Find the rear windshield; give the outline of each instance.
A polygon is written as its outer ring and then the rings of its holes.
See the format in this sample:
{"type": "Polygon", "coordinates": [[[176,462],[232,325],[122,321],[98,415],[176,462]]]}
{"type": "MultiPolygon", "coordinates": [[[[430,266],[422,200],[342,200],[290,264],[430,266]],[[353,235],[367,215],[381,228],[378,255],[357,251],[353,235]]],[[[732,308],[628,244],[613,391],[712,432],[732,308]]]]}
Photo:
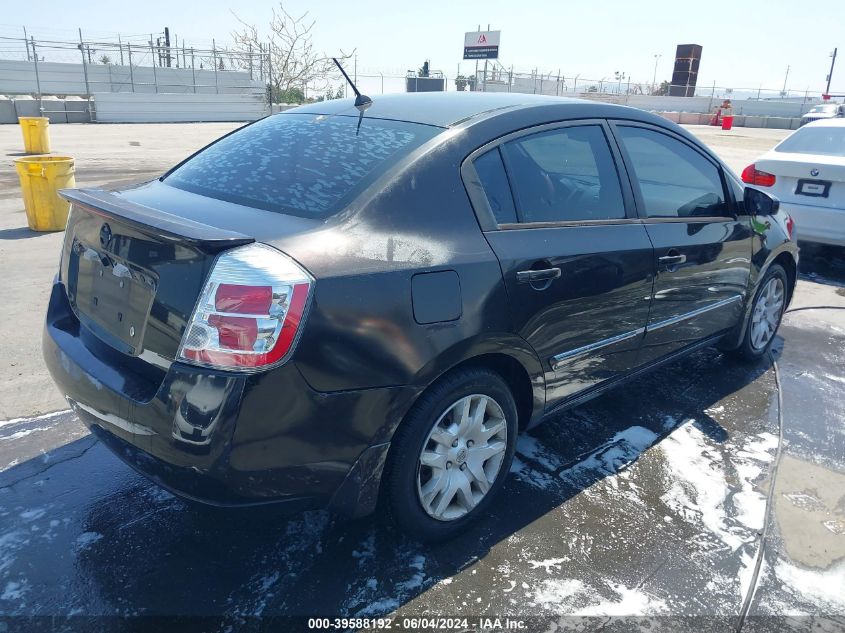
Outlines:
{"type": "Polygon", "coordinates": [[[831,104],[825,105],[818,105],[811,108],[807,113],[817,113],[832,112],[836,111],[838,106],[831,104]]]}
{"type": "Polygon", "coordinates": [[[774,148],[776,152],[791,153],[816,154],[841,157],[845,155],[845,126],[825,126],[823,127],[802,127],[774,148]]]}
{"type": "Polygon", "coordinates": [[[164,181],[169,185],[202,195],[247,206],[309,218],[325,218],[337,212],[396,162],[443,130],[433,126],[363,117],[359,131],[357,117],[304,114],[284,114],[267,117],[224,138],[205,149],[172,172],[164,181]]]}

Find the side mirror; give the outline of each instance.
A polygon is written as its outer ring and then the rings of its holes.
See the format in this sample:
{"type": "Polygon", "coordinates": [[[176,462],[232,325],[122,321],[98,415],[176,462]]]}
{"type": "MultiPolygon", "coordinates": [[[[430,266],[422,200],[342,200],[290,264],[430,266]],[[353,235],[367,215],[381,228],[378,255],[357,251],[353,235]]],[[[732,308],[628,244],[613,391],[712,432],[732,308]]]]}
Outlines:
{"type": "Polygon", "coordinates": [[[761,216],[770,216],[774,215],[778,212],[780,204],[778,199],[764,192],[754,188],[746,187],[744,191],[744,207],[747,214],[761,216]]]}

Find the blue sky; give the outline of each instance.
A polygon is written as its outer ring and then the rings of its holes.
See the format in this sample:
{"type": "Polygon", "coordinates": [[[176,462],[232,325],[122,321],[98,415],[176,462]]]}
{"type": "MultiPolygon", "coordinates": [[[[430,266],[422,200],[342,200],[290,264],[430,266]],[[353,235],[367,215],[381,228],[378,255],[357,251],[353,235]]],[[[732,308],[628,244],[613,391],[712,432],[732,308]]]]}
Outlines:
{"type": "MultiPolygon", "coordinates": [[[[292,14],[308,11],[315,21],[315,47],[328,53],[357,48],[359,70],[403,71],[420,66],[425,59],[452,78],[460,62],[463,73],[474,70],[474,63],[461,61],[464,31],[473,30],[480,24],[502,30],[501,63],[523,71],[538,67],[541,72],[600,79],[620,70],[639,82],[651,82],[656,54],[660,54],[657,79],[669,79],[676,43],[697,43],[704,46],[698,86],[713,84],[735,88],[782,88],[787,65],[791,66],[787,87],[794,91],[823,90],[833,48],[838,45],[841,54],[831,91],[845,93],[845,1],[815,0],[806,6],[794,1],[772,0],[765,2],[709,2],[596,0],[578,3],[564,0],[542,2],[489,0],[483,2],[424,0],[405,3],[387,0],[325,0],[321,1],[289,0],[284,4],[292,14]]],[[[42,0],[34,4],[5,0],[15,7],[0,16],[0,36],[19,35],[24,24],[36,37],[75,38],[77,25],[88,35],[100,37],[117,33],[137,35],[170,27],[171,32],[197,46],[228,41],[234,24],[231,9],[247,22],[265,25],[275,3],[270,0],[205,0],[201,3],[176,0],[145,0],[139,3],[116,0],[42,0]]]]}

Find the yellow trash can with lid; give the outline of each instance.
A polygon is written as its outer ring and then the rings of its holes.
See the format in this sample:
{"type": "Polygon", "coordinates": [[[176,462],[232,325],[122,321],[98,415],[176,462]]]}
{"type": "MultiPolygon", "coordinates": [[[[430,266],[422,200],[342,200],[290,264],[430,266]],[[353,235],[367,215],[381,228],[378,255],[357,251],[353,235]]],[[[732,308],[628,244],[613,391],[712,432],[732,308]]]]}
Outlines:
{"type": "Polygon", "coordinates": [[[22,131],[24,143],[24,151],[28,154],[45,154],[50,153],[49,120],[47,117],[19,117],[18,120],[22,131]]]}
{"type": "Polygon", "coordinates": [[[39,155],[19,158],[15,160],[16,169],[20,180],[28,224],[31,229],[38,231],[56,231],[65,230],[70,204],[57,194],[60,189],[75,187],[75,176],[74,159],[67,156],[39,155]]]}

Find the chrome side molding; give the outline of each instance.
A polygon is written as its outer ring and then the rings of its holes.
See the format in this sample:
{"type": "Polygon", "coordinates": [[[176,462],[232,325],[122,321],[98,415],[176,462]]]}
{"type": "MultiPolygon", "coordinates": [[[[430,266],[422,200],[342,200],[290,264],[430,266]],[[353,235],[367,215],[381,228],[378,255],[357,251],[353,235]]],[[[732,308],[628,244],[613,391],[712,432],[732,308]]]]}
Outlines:
{"type": "Polygon", "coordinates": [[[707,306],[652,324],[646,325],[646,331],[652,331],[676,324],[685,320],[699,316],[707,312],[727,306],[737,301],[742,301],[742,296],[736,294],[735,296],[719,301],[707,306]]]}
{"type": "Polygon", "coordinates": [[[701,315],[710,311],[722,308],[743,299],[742,295],[736,295],[707,306],[674,317],[605,339],[571,350],[561,353],[552,357],[549,362],[553,371],[557,371],[569,360],[627,340],[651,331],[658,330],[701,315]]]}
{"type": "Polygon", "coordinates": [[[551,368],[556,371],[567,361],[575,357],[583,355],[597,350],[635,337],[641,335],[646,331],[644,327],[634,330],[590,344],[556,355],[550,359],[551,368]]]}

